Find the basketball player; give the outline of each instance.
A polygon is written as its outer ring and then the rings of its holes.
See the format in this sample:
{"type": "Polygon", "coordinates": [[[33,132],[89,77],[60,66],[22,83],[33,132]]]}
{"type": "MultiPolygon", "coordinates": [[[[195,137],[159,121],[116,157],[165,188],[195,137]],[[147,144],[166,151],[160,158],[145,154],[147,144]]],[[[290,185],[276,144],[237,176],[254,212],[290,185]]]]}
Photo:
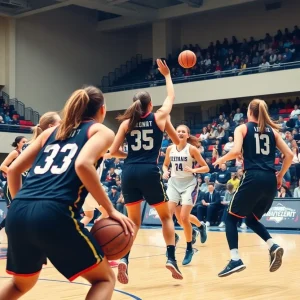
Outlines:
{"type": "MultiPolygon", "coordinates": [[[[4,177],[7,179],[8,168],[12,163],[21,153],[24,144],[26,144],[27,140],[24,136],[17,136],[11,146],[15,148],[9,155],[8,155],[2,163],[0,167],[0,169],[3,173],[4,177]]],[[[4,197],[6,201],[7,209],[10,205],[12,200],[8,186],[7,180],[6,183],[4,187],[4,197]]],[[[0,231],[5,228],[6,219],[5,219],[1,222],[0,227],[0,231]]],[[[25,177],[25,173],[22,177],[23,180],[25,177]]]]}
{"type": "Polygon", "coordinates": [[[60,124],[61,120],[61,119],[58,113],[56,112],[47,112],[40,117],[39,124],[33,127],[32,131],[33,133],[33,135],[30,141],[29,142],[23,145],[22,150],[24,150],[35,140],[36,140],[39,135],[44,131],[49,128],[54,127],[60,124]]]}
{"type": "Polygon", "coordinates": [[[102,249],[87,229],[78,221],[81,207],[86,196],[89,191],[97,201],[108,213],[110,217],[120,222],[124,228],[125,234],[133,234],[133,222],[114,209],[99,181],[95,166],[100,164],[103,156],[111,145],[114,138],[113,132],[101,124],[105,117],[106,111],[103,94],[99,89],[90,86],[74,92],[65,105],[63,113],[63,119],[60,126],[47,129],[30,145],[10,167],[8,173],[8,182],[13,200],[8,213],[6,227],[8,238],[7,272],[13,275],[13,279],[0,290],[0,300],[13,299],[18,299],[27,292],[36,284],[46,255],[59,272],[71,281],[81,276],[91,283],[91,287],[85,299],[111,299],[115,283],[114,274],[103,254],[102,249]],[[21,173],[29,168],[30,171],[21,189],[21,173]]]}
{"type": "MultiPolygon", "coordinates": [[[[166,242],[168,255],[166,266],[172,273],[173,278],[178,279],[183,279],[182,275],[178,268],[175,257],[175,234],[174,225],[171,214],[169,210],[166,196],[157,162],[162,141],[164,130],[168,131],[169,127],[173,127],[169,119],[169,115],[173,105],[175,97],[174,89],[169,69],[165,62],[157,59],[158,69],[166,79],[167,97],[162,106],[156,113],[152,113],[153,107],[152,101],[150,95],[146,92],[138,92],[133,99],[134,103],[128,108],[124,114],[117,118],[122,122],[110,151],[112,157],[126,158],[124,164],[122,175],[122,191],[129,218],[135,223],[135,237],[141,224],[141,202],[145,199],[148,204],[155,207],[161,219],[164,238],[166,242]],[[126,137],[128,144],[128,155],[119,149],[126,137]]],[[[128,264],[129,252],[119,263],[117,277],[120,283],[128,284],[128,264]]]]}
{"type": "MultiPolygon", "coordinates": [[[[167,148],[163,169],[164,173],[163,178],[169,180],[168,183],[167,195],[169,200],[169,208],[172,215],[175,213],[176,207],[180,207],[180,212],[178,220],[180,224],[183,228],[186,239],[187,245],[186,253],[182,263],[184,266],[191,262],[194,252],[192,246],[192,226],[190,222],[190,215],[194,204],[194,200],[197,199],[198,189],[198,182],[193,173],[207,173],[209,169],[205,161],[196,147],[198,144],[198,139],[190,135],[190,131],[188,127],[184,125],[179,125],[176,130],[180,141],[179,145],[172,145],[167,148]],[[194,169],[193,166],[195,160],[201,167],[194,169]],[[170,180],[169,166],[171,162],[171,175],[170,180]]],[[[207,238],[205,225],[202,225],[199,220],[199,230],[203,240],[205,242],[207,238]]]]}
{"type": "Polygon", "coordinates": [[[283,176],[289,168],[293,158],[293,154],[278,132],[279,126],[270,119],[267,109],[267,105],[263,100],[255,99],[249,103],[247,115],[248,119],[248,123],[237,127],[234,134],[234,146],[232,150],[223,157],[219,158],[214,164],[216,166],[221,165],[226,162],[237,158],[243,152],[245,172],[239,185],[229,205],[226,223],[226,235],[230,250],[231,259],[227,266],[219,273],[219,277],[228,276],[235,272],[240,272],[246,268],[239,255],[238,248],[238,237],[237,224],[239,220],[246,217],[246,225],[250,228],[266,242],[269,248],[270,262],[269,272],[275,272],[282,265],[283,248],[276,244],[266,229],[258,220],[270,209],[277,192],[277,188],[281,186],[283,176]],[[276,170],[274,166],[276,146],[283,154],[285,158],[283,162],[281,170],[276,174],[276,170]]]}

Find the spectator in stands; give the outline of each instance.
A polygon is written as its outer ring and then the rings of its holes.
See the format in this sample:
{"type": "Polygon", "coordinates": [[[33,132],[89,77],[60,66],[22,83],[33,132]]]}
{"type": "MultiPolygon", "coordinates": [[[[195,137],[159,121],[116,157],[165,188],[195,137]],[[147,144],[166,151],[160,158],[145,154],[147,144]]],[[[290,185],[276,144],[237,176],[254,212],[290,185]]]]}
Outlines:
{"type": "Polygon", "coordinates": [[[121,213],[125,215],[127,215],[127,211],[126,210],[124,198],[122,192],[121,194],[120,192],[119,197],[116,203],[116,209],[121,213]]]}
{"type": "MultiPolygon", "coordinates": [[[[238,168],[242,168],[243,166],[243,160],[242,156],[238,156],[240,157],[236,158],[235,163],[235,167],[238,168]]],[[[237,173],[238,178],[240,179],[238,175],[237,173]]]]}
{"type": "Polygon", "coordinates": [[[300,198],[300,180],[298,180],[298,187],[294,189],[293,197],[296,198],[300,198]]]}
{"type": "Polygon", "coordinates": [[[234,143],[233,138],[231,135],[229,138],[228,136],[228,141],[225,145],[223,151],[223,155],[224,155],[230,151],[233,147],[234,143]]]}
{"type": "Polygon", "coordinates": [[[281,115],[280,117],[279,115],[278,124],[280,125],[280,129],[284,131],[286,128],[286,123],[281,115]]]}
{"type": "Polygon", "coordinates": [[[290,131],[286,131],[285,134],[285,139],[284,139],[287,144],[291,150],[293,147],[297,148],[297,144],[294,138],[294,137],[290,131]]]}
{"type": "Polygon", "coordinates": [[[237,177],[239,180],[243,180],[242,179],[244,173],[242,168],[238,168],[236,174],[237,172],[237,177]]]}
{"type": "Polygon", "coordinates": [[[268,61],[267,62],[266,58],[263,58],[262,62],[259,66],[259,72],[264,72],[269,71],[270,67],[270,65],[268,61]]]}
{"type": "MultiPolygon", "coordinates": [[[[206,193],[208,192],[208,187],[210,178],[209,176],[205,176],[204,178],[204,182],[200,185],[200,190],[201,192],[206,193]]],[[[200,177],[201,179],[200,175],[198,178],[200,177]]],[[[199,180],[198,181],[199,183],[199,180]]]]}
{"type": "Polygon", "coordinates": [[[240,119],[244,118],[243,117],[243,114],[241,113],[240,108],[237,108],[236,112],[234,116],[233,120],[236,124],[237,125],[239,123],[240,119]]]}
{"type": "Polygon", "coordinates": [[[4,124],[5,123],[2,116],[0,114],[0,124],[4,124]]]}
{"type": "Polygon", "coordinates": [[[207,127],[203,127],[202,129],[202,133],[200,135],[200,139],[201,141],[206,143],[207,145],[207,140],[210,134],[207,130],[207,127]]]}
{"type": "Polygon", "coordinates": [[[212,159],[208,157],[205,159],[205,160],[209,168],[209,175],[213,173],[215,170],[213,165],[212,164],[212,159]]]}
{"type": "Polygon", "coordinates": [[[291,193],[287,187],[282,185],[279,191],[278,190],[278,194],[277,197],[280,198],[288,198],[292,197],[291,193]]]}
{"type": "Polygon", "coordinates": [[[227,217],[228,211],[227,213],[228,207],[228,206],[233,197],[235,190],[233,185],[229,183],[227,185],[227,189],[224,196],[223,201],[222,199],[221,204],[223,208],[223,212],[221,220],[221,222],[219,225],[220,229],[221,228],[225,227],[225,222],[227,217]]]}
{"type": "Polygon", "coordinates": [[[238,179],[237,174],[236,172],[232,172],[231,174],[231,178],[232,179],[228,180],[227,185],[229,184],[233,186],[233,190],[236,191],[240,183],[240,179],[238,179]]]}
{"type": "Polygon", "coordinates": [[[252,60],[252,66],[255,67],[259,66],[261,62],[261,58],[259,52],[256,52],[256,53],[252,60]]]}
{"type": "Polygon", "coordinates": [[[272,65],[276,63],[277,59],[277,55],[275,51],[276,50],[273,50],[271,56],[270,54],[269,61],[270,65],[272,65]]]}
{"type": "Polygon", "coordinates": [[[291,112],[290,117],[292,119],[297,119],[298,117],[299,114],[300,116],[300,110],[298,106],[299,105],[294,105],[294,110],[291,112]]]}
{"type": "Polygon", "coordinates": [[[211,139],[215,139],[217,135],[217,130],[215,128],[211,127],[208,138],[211,139]]]}
{"type": "Polygon", "coordinates": [[[119,199],[120,195],[120,194],[117,190],[117,186],[113,185],[111,188],[111,190],[108,194],[108,196],[114,206],[115,208],[116,206],[117,200],[119,199]]]}
{"type": "Polygon", "coordinates": [[[226,189],[226,185],[228,181],[231,177],[231,175],[229,171],[227,171],[227,168],[225,163],[222,163],[220,171],[217,173],[216,178],[216,182],[215,180],[216,185],[216,189],[219,191],[224,190],[226,189]]]}
{"type": "Polygon", "coordinates": [[[196,148],[198,148],[201,155],[204,156],[205,154],[205,148],[203,147],[201,142],[199,140],[198,145],[198,147],[196,148]]]}
{"type": "Polygon", "coordinates": [[[214,147],[212,151],[212,157],[211,161],[212,165],[219,157],[219,154],[216,148],[214,147]]]}
{"type": "Polygon", "coordinates": [[[204,199],[202,199],[201,203],[202,204],[197,207],[197,216],[200,221],[204,221],[204,217],[207,216],[206,219],[206,226],[209,227],[213,217],[217,209],[220,208],[221,203],[220,205],[221,199],[219,193],[214,189],[214,185],[213,183],[209,183],[208,187],[208,191],[205,195],[204,199]]]}
{"type": "Polygon", "coordinates": [[[4,120],[6,124],[11,124],[12,120],[10,116],[8,111],[7,111],[4,116],[4,120]]]}
{"type": "Polygon", "coordinates": [[[225,118],[222,126],[225,132],[229,130],[230,127],[230,123],[229,123],[227,118],[225,118]]]}
{"type": "Polygon", "coordinates": [[[224,138],[225,134],[225,132],[222,126],[220,125],[217,126],[216,134],[215,138],[219,140],[222,140],[224,138]]]}
{"type": "Polygon", "coordinates": [[[290,49],[289,48],[285,48],[285,52],[282,57],[283,58],[283,62],[286,63],[291,61],[292,59],[292,53],[290,49]]]}
{"type": "Polygon", "coordinates": [[[111,187],[116,185],[116,178],[117,174],[115,173],[115,169],[112,167],[111,166],[108,172],[104,183],[103,184],[108,187],[111,187]]]}

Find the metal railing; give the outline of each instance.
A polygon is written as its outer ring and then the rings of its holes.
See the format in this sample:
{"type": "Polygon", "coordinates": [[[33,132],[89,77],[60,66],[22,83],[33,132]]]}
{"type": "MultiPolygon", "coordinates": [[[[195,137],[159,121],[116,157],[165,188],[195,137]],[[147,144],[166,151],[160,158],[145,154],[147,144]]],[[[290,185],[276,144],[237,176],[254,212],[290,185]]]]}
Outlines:
{"type": "MultiPolygon", "coordinates": [[[[176,84],[197,81],[215,79],[234,76],[243,75],[241,76],[252,74],[263,73],[273,71],[278,71],[296,68],[300,68],[300,60],[295,62],[283,63],[282,64],[272,65],[269,68],[255,67],[244,69],[237,69],[226,71],[218,71],[216,72],[197,75],[177,77],[173,77],[173,83],[176,84]]],[[[107,93],[121,91],[136,89],[152,87],[163,85],[165,84],[165,80],[155,80],[157,81],[152,81],[137,83],[130,84],[118,86],[102,86],[101,88],[103,92],[107,93]]]]}

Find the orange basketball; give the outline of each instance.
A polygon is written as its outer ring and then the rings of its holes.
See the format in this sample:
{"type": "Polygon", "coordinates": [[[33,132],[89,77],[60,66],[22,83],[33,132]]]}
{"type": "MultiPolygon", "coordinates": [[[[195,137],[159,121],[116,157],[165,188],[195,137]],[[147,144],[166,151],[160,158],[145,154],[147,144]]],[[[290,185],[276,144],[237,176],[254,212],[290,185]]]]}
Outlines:
{"type": "Polygon", "coordinates": [[[116,260],[121,258],[125,256],[130,250],[132,246],[133,242],[133,237],[130,233],[126,236],[121,224],[118,222],[110,218],[105,218],[95,223],[91,230],[91,233],[101,247],[105,255],[108,260],[116,260]]]}
{"type": "Polygon", "coordinates": [[[178,58],[179,65],[186,69],[192,68],[195,64],[196,64],[197,60],[195,53],[189,50],[188,50],[181,52],[178,58]]]}

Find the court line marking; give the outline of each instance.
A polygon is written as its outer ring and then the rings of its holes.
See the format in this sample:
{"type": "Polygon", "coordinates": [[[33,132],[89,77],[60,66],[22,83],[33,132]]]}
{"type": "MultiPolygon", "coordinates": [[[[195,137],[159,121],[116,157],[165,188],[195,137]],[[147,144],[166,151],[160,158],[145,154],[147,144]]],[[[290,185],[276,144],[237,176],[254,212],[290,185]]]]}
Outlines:
{"type": "MultiPolygon", "coordinates": [[[[58,282],[61,283],[75,284],[78,285],[91,286],[91,284],[76,282],[71,282],[62,280],[58,280],[50,279],[39,278],[38,281],[58,282]]],[[[114,291],[125,295],[131,297],[133,299],[138,300],[142,300],[142,298],[140,298],[137,296],[127,292],[121,290],[115,289],[114,290],[114,291]]],[[[5,279],[9,279],[13,277],[4,276],[0,276],[0,278],[5,279]]]]}

